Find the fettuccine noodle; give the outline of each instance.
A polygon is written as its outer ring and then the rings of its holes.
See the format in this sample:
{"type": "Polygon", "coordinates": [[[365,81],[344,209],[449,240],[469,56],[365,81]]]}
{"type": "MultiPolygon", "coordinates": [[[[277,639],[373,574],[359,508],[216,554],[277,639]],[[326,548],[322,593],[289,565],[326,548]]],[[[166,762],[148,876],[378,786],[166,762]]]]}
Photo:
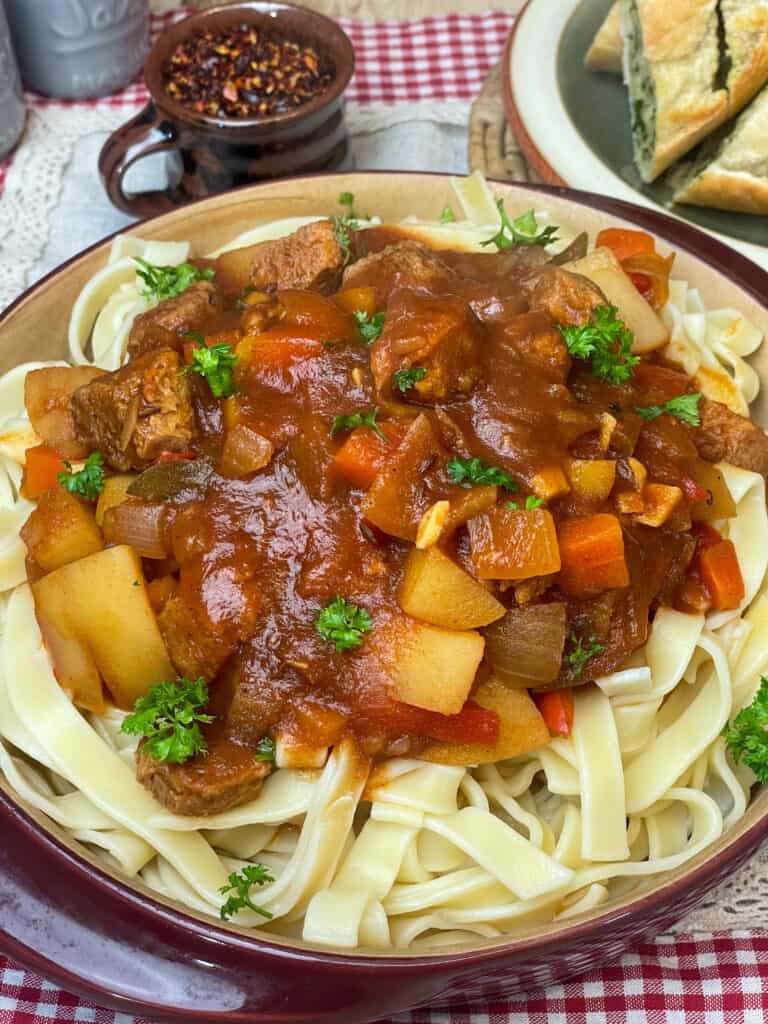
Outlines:
{"type": "MultiPolygon", "coordinates": [[[[753,695],[768,663],[768,595],[764,592],[768,552],[765,482],[758,474],[721,464],[738,513],[720,529],[735,545],[747,592],[740,610],[695,616],[663,608],[656,613],[647,644],[618,671],[576,691],[574,733],[530,754],[497,764],[465,769],[393,757],[368,776],[368,764],[348,741],[335,748],[318,769],[277,768],[254,800],[210,817],[185,817],[169,812],[136,780],[133,762],[137,740],[119,732],[124,713],[114,710],[99,718],[76,709],[56,681],[36,620],[19,531],[33,506],[18,494],[25,449],[37,441],[24,412],[23,387],[26,372],[44,364],[28,363],[0,378],[0,772],[20,803],[42,812],[124,877],[139,879],[160,896],[217,919],[227,875],[256,859],[268,867],[275,879],[258,892],[258,903],[273,916],[270,922],[248,910],[238,915],[237,926],[256,927],[326,946],[431,950],[480,937],[492,938],[531,924],[571,918],[604,905],[643,878],[675,869],[715,841],[745,813],[753,780],[750,770],[733,765],[720,732],[753,695]]],[[[674,280],[664,318],[672,334],[666,355],[682,364],[703,392],[745,415],[758,390],[757,376],[744,360],[762,341],[761,333],[733,309],[706,311],[697,290],[674,280]]],[[[70,359],[112,370],[122,365],[132,320],[150,305],[137,286],[134,257],[173,266],[189,258],[189,244],[116,239],[107,265],[91,279],[75,303],[69,331],[70,359]]],[[[223,249],[285,235],[307,221],[297,218],[248,230],[223,249]]],[[[488,227],[468,221],[442,230],[462,234],[469,249],[488,234],[488,227]]]]}

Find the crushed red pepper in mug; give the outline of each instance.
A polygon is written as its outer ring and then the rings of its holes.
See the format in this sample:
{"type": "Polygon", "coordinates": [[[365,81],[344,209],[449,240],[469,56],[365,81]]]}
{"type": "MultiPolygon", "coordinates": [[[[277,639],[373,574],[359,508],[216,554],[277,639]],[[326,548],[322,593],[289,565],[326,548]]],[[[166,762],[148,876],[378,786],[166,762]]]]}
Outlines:
{"type": "Polygon", "coordinates": [[[249,25],[244,24],[216,32],[200,31],[180,42],[166,61],[163,70],[166,92],[170,97],[195,111],[216,117],[239,118],[267,117],[289,111],[306,103],[328,87],[333,77],[333,70],[314,48],[295,40],[277,38],[249,25]]]}

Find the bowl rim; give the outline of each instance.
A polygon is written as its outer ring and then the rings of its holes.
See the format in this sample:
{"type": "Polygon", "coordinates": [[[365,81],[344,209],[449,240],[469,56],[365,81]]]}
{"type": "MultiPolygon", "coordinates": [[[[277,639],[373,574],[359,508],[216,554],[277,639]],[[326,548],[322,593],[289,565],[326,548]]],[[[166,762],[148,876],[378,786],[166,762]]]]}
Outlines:
{"type": "MultiPolygon", "coordinates": [[[[509,935],[474,948],[450,952],[399,954],[326,950],[255,931],[251,933],[197,917],[156,899],[78,854],[0,788],[0,821],[43,852],[53,869],[67,868],[89,886],[165,926],[180,938],[193,937],[231,951],[351,971],[361,975],[370,970],[410,975],[424,970],[487,965],[516,953],[548,955],[566,941],[586,943],[599,931],[633,921],[642,909],[644,918],[663,906],[677,903],[691,889],[707,890],[729,866],[747,858],[768,836],[768,806],[754,821],[716,850],[681,874],[637,895],[584,919],[564,922],[548,933],[521,936],[509,935]]],[[[621,218],[656,235],[719,272],[768,311],[768,273],[751,260],[693,226],[658,211],[621,200],[563,187],[489,180],[502,188],[554,197],[621,218]]],[[[114,995],[90,982],[87,976],[78,976],[0,929],[0,948],[71,989],[114,995]]],[[[28,301],[51,279],[75,262],[108,242],[117,235],[134,231],[169,214],[165,213],[132,223],[80,251],[42,277],[0,313],[1,329],[21,303],[28,301]]],[[[439,172],[395,171],[339,171],[288,179],[294,186],[323,179],[341,179],[353,176],[427,177],[447,181],[451,175],[439,172]]],[[[185,209],[216,201],[223,195],[240,195],[275,187],[276,182],[248,185],[186,204],[185,209]]],[[[211,1013],[185,1010],[187,1020],[212,1021],[211,1013]]]]}
{"type": "Polygon", "coordinates": [[[355,68],[355,52],[349,37],[335,20],[317,11],[286,0],[242,0],[233,4],[222,3],[188,15],[164,29],[152,45],[144,65],[144,79],[155,106],[166,115],[195,129],[235,135],[264,132],[295,124],[333,104],[347,88],[355,68]],[[314,35],[317,29],[325,29],[331,44],[323,43],[335,64],[334,75],[329,86],[306,103],[292,110],[259,118],[223,118],[197,112],[168,96],[163,87],[163,64],[171,49],[179,42],[213,21],[225,20],[234,24],[248,22],[261,24],[267,16],[279,16],[282,11],[292,14],[307,25],[307,35],[314,35]]]}

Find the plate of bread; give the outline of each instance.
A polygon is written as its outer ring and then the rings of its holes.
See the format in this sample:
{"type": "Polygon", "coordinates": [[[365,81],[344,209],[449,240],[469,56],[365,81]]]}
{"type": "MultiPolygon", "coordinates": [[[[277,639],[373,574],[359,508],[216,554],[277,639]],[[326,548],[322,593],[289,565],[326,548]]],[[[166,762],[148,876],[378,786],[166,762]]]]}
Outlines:
{"type": "Polygon", "coordinates": [[[543,180],[659,207],[716,235],[763,265],[768,267],[768,0],[558,0],[530,0],[518,19],[507,49],[507,73],[503,76],[506,111],[527,159],[543,180]]]}

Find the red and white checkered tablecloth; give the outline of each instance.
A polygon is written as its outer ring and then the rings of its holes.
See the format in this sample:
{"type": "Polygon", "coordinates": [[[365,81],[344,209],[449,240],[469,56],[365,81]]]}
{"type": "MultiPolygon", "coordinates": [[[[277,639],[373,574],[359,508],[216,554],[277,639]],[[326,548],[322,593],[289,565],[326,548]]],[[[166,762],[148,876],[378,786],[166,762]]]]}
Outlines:
{"type": "MultiPolygon", "coordinates": [[[[377,1024],[764,1024],[768,1017],[768,932],[721,932],[710,935],[665,937],[654,943],[646,943],[618,963],[580,980],[529,994],[523,999],[492,1003],[429,1008],[406,1013],[377,1024]]],[[[147,1021],[106,1010],[61,991],[0,957],[0,1024],[41,1024],[53,1021],[57,1024],[151,1024],[147,1021]]]]}
{"type": "MultiPolygon", "coordinates": [[[[423,100],[471,100],[476,96],[488,71],[498,59],[513,21],[513,15],[508,11],[495,10],[477,15],[452,14],[415,19],[368,21],[339,19],[354,44],[357,62],[356,71],[347,92],[348,100],[359,104],[408,102],[423,100]]],[[[148,91],[140,78],[121,92],[88,102],[88,106],[125,109],[127,117],[148,100],[148,91]]],[[[153,39],[165,26],[185,15],[185,10],[181,9],[152,17],[153,39]]],[[[73,101],[58,101],[33,93],[26,93],[27,104],[32,108],[56,104],[75,106],[73,101]]],[[[7,160],[0,162],[0,196],[13,157],[13,153],[7,160]]]]}
{"type": "MultiPolygon", "coordinates": [[[[711,935],[665,937],[654,943],[646,943],[619,963],[578,981],[529,994],[523,999],[480,1005],[430,1008],[399,1016],[397,1024],[763,1024],[768,1021],[768,931],[719,933],[711,935]]],[[[399,21],[341,21],[355,45],[358,66],[348,93],[349,99],[360,104],[404,102],[422,100],[470,100],[476,95],[488,70],[497,61],[513,20],[509,11],[491,11],[477,15],[451,15],[399,21]]],[[[149,1024],[102,1008],[62,991],[0,955],[0,1024],[28,1024],[90,1022],[97,1024],[149,1024]]],[[[126,117],[149,98],[140,79],[119,93],[89,103],[125,109],[126,117]]],[[[183,10],[152,18],[154,34],[183,14],[183,10]]],[[[30,108],[58,102],[28,93],[30,108]]],[[[12,159],[0,163],[0,195],[12,159]]]]}

